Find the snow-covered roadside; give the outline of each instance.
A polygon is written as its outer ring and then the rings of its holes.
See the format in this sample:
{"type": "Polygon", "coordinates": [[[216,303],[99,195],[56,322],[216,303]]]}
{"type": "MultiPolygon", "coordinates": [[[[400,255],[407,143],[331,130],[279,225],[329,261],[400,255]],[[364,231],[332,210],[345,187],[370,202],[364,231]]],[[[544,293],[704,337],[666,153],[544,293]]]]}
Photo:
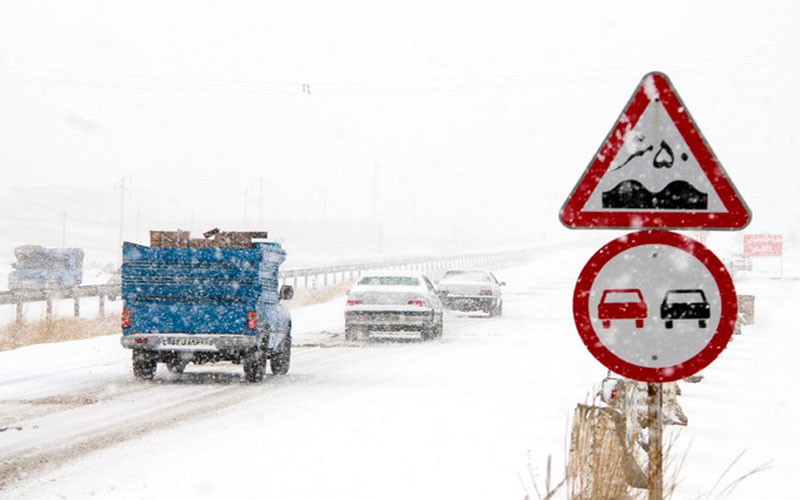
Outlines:
{"type": "MultiPolygon", "coordinates": [[[[571,321],[571,297],[575,276],[593,249],[579,248],[550,253],[532,264],[497,273],[507,283],[505,317],[492,319],[450,314],[443,340],[429,343],[407,342],[342,343],[342,297],[324,304],[293,309],[295,336],[298,346],[290,377],[254,386],[236,384],[241,367],[197,368],[231,375],[223,383],[177,384],[168,377],[134,395],[156,399],[198,390],[240,390],[240,403],[208,412],[205,419],[188,419],[179,425],[88,454],[80,455],[66,465],[26,481],[7,491],[12,498],[147,498],[173,496],[202,498],[279,496],[289,498],[523,498],[530,471],[542,482],[547,455],[552,454],[555,478],[563,465],[568,419],[576,403],[585,401],[606,372],[583,347],[571,321]]],[[[793,333],[795,299],[800,295],[800,281],[753,278],[737,282],[737,292],[756,294],[756,324],[746,328],[707,370],[701,384],[682,384],[683,394],[679,399],[689,419],[689,428],[669,428],[669,435],[679,431],[676,457],[689,446],[676,498],[714,498],[733,479],[770,460],[772,467],[743,481],[729,498],[795,498],[790,476],[800,463],[794,449],[799,437],[792,427],[800,412],[791,388],[799,339],[793,333]],[[744,450],[746,454],[715,487],[722,472],[744,450]]],[[[4,401],[78,392],[93,384],[130,385],[129,353],[119,348],[117,335],[90,340],[30,347],[0,354],[0,398],[4,401]]],[[[104,418],[102,405],[94,405],[95,419],[104,418]]]]}
{"type": "MultiPolygon", "coordinates": [[[[575,398],[584,399],[587,385],[602,374],[602,369],[590,363],[564,374],[557,390],[548,377],[553,361],[582,351],[576,334],[549,341],[570,324],[568,301],[551,292],[563,286],[535,277],[543,263],[498,274],[508,283],[505,317],[494,319],[456,315],[449,317],[444,339],[434,342],[371,342],[340,347],[341,341],[330,342],[332,331],[341,334],[341,301],[294,310],[294,330],[300,344],[334,346],[297,348],[290,377],[283,380],[269,380],[261,386],[241,386],[248,396],[238,406],[209,414],[210,419],[190,422],[75,459],[72,463],[15,486],[8,494],[23,498],[108,496],[130,498],[193,494],[199,498],[215,498],[224,493],[251,499],[267,493],[291,498],[519,497],[523,492],[519,475],[525,476],[528,449],[535,464],[543,467],[546,454],[563,452],[566,421],[575,398]]],[[[93,340],[101,346],[95,356],[109,355],[108,364],[113,366],[113,383],[124,384],[130,377],[126,354],[115,349],[116,336],[93,340]]],[[[86,344],[66,343],[60,352],[32,352],[19,368],[27,364],[30,376],[51,360],[70,356],[70,350],[82,350],[86,344]]],[[[154,385],[148,393],[189,389],[170,383],[154,385]]],[[[76,387],[94,375],[87,368],[72,382],[76,387]]],[[[240,367],[219,367],[222,372],[239,374],[240,367]]]]}
{"type": "Polygon", "coordinates": [[[793,476],[800,465],[800,453],[796,450],[800,440],[800,431],[796,425],[800,418],[795,377],[799,373],[797,361],[800,345],[796,318],[797,300],[800,295],[800,281],[792,279],[746,278],[736,283],[738,294],[753,294],[756,298],[755,324],[743,327],[743,335],[737,335],[715,362],[704,371],[704,380],[698,384],[682,384],[683,395],[678,399],[689,419],[689,426],[680,430],[674,457],[679,460],[685,452],[686,458],[679,475],[682,480],[681,492],[693,492],[714,498],[735,480],[764,465],[769,468],[742,481],[734,490],[730,498],[798,498],[798,486],[793,476]]]}

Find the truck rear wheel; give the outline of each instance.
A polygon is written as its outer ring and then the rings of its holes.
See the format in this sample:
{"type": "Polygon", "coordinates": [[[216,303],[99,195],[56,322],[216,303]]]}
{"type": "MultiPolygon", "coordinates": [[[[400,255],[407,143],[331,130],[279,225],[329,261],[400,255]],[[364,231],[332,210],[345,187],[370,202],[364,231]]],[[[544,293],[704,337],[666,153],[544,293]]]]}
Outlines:
{"type": "Polygon", "coordinates": [[[143,350],[134,350],[132,354],[132,366],[134,375],[137,379],[144,380],[152,380],[155,375],[157,367],[157,359],[150,353],[143,350]]]}
{"type": "Polygon", "coordinates": [[[266,371],[267,356],[262,349],[255,349],[246,355],[244,359],[243,365],[245,380],[252,383],[263,381],[266,371]]]}
{"type": "Polygon", "coordinates": [[[272,356],[270,363],[271,371],[273,375],[286,375],[289,371],[291,355],[291,337],[287,336],[285,340],[284,350],[272,356]]]}

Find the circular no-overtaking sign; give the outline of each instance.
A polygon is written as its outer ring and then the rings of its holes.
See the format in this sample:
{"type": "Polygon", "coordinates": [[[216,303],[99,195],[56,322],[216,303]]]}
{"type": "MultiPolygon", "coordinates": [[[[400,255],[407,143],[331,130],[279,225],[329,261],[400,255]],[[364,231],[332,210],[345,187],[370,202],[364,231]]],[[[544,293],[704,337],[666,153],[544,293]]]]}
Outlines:
{"type": "Polygon", "coordinates": [[[613,240],[595,253],[580,273],[573,296],[573,315],[580,336],[592,355],[612,371],[631,379],[648,382],[665,382],[677,380],[698,372],[710,364],[726,346],[733,332],[737,315],[737,299],[733,281],[721,261],[701,243],[676,233],[665,231],[641,231],[613,240]]]}

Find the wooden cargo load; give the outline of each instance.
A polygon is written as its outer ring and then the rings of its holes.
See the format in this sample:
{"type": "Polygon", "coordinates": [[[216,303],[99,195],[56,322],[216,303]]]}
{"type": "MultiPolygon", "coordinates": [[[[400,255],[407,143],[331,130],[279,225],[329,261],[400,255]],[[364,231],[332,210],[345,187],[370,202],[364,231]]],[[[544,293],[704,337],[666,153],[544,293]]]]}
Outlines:
{"type": "Polygon", "coordinates": [[[154,231],[150,230],[150,247],[168,247],[172,248],[185,247],[189,247],[189,232],[180,230],[174,231],[154,231]]]}
{"type": "Polygon", "coordinates": [[[202,234],[204,238],[190,238],[189,231],[150,231],[150,247],[187,248],[253,248],[253,239],[266,239],[269,234],[265,231],[237,231],[225,232],[215,228],[202,234]]]}

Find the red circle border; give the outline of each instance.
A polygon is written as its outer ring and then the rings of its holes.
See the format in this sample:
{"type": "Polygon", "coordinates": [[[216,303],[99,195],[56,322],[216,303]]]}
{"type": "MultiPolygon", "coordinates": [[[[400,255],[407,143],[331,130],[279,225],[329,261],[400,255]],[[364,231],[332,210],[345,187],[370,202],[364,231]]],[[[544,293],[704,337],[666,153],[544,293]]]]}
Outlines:
{"type": "Polygon", "coordinates": [[[723,263],[706,247],[699,242],[674,232],[659,230],[645,230],[626,235],[609,242],[594,254],[583,268],[576,284],[573,297],[573,314],[576,327],[583,342],[594,357],[612,371],[630,379],[646,382],[668,382],[678,380],[694,374],[706,367],[717,358],[732,337],[737,317],[738,308],[737,297],[733,281],[723,263]],[[684,362],[677,365],[655,368],[636,365],[622,359],[611,352],[600,340],[592,325],[589,315],[589,298],[592,286],[600,270],[613,258],[629,248],[648,244],[661,244],[675,247],[692,255],[705,265],[715,280],[719,288],[721,304],[720,319],[717,329],[706,346],[696,355],[684,362]]]}

